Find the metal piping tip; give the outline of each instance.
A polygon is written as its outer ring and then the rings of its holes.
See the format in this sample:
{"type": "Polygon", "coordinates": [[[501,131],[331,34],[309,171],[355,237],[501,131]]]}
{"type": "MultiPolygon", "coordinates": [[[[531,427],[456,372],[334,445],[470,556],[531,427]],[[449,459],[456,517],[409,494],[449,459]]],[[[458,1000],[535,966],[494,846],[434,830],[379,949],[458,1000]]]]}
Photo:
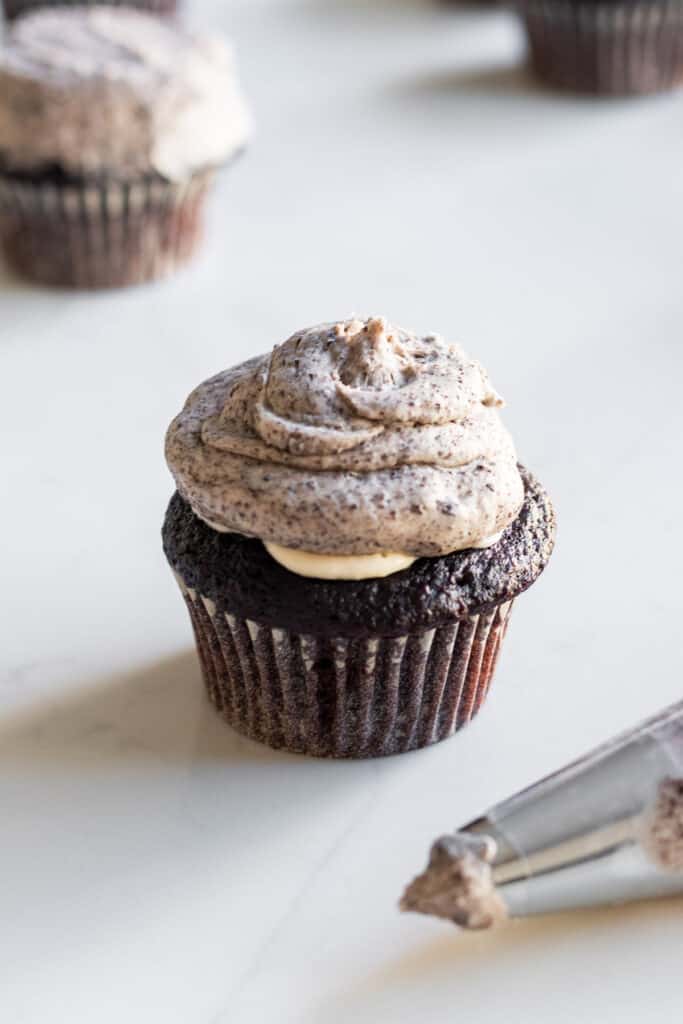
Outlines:
{"type": "Polygon", "coordinates": [[[445,918],[465,928],[488,928],[512,917],[683,894],[683,702],[597,749],[578,761],[498,805],[451,836],[441,838],[433,845],[426,870],[406,888],[400,908],[445,918]]]}

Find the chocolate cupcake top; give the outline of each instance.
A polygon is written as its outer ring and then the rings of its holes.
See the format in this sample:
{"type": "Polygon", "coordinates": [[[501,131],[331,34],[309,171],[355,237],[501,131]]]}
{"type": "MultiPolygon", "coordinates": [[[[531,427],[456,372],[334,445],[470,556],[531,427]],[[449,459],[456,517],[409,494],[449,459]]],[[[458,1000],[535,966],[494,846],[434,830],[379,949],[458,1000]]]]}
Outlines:
{"type": "Polygon", "coordinates": [[[270,353],[214,376],[194,391],[167,433],[166,456],[179,491],[199,517],[219,531],[236,532],[265,541],[276,558],[288,564],[282,550],[334,556],[361,556],[397,553],[407,560],[388,569],[396,572],[418,556],[435,556],[492,543],[518,514],[525,496],[513,444],[496,411],[502,403],[481,366],[468,358],[458,346],[432,334],[422,335],[390,326],[383,318],[325,324],[298,332],[270,353]]]}
{"type": "Polygon", "coordinates": [[[492,547],[462,551],[436,558],[419,558],[411,568],[384,576],[356,580],[308,578],[288,571],[270,557],[262,542],[233,533],[219,533],[201,521],[178,493],[172,497],[163,526],[164,551],[184,588],[191,588],[222,612],[299,633],[339,637],[398,636],[435,627],[490,610],[517,597],[537,579],[551,556],[555,537],[555,516],[549,497],[539,482],[521,466],[525,497],[519,514],[492,547]]]}
{"type": "Polygon", "coordinates": [[[0,161],[11,169],[29,171],[55,165],[73,175],[112,173],[123,178],[156,173],[170,180],[182,179],[194,171],[226,162],[244,143],[249,129],[248,115],[236,81],[230,50],[220,38],[194,35],[169,22],[131,9],[95,6],[48,9],[29,14],[12,25],[0,50],[0,161]]]}

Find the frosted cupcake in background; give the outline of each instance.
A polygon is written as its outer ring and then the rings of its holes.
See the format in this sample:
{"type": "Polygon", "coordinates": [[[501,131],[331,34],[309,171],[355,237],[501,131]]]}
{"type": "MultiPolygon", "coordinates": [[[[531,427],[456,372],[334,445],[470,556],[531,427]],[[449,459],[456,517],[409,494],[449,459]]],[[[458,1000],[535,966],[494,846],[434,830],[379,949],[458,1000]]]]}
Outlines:
{"type": "MultiPolygon", "coordinates": [[[[10,20],[24,15],[40,8],[68,6],[73,5],[73,0],[32,0],[2,0],[5,16],[10,20]]],[[[134,8],[152,14],[163,16],[172,16],[177,13],[179,6],[178,0],[126,0],[124,5],[121,0],[107,0],[113,6],[124,6],[134,8]]],[[[81,6],[89,6],[81,0],[81,6]]]]}
{"type": "Polygon", "coordinates": [[[246,143],[250,120],[234,74],[231,52],[222,39],[192,34],[171,23],[133,10],[101,6],[38,11],[13,23],[0,50],[0,235],[7,260],[21,275],[45,284],[86,288],[135,284],[163,276],[193,256],[201,237],[204,201],[218,168],[230,161],[246,143]]]}
{"type": "Polygon", "coordinates": [[[683,4],[678,0],[512,0],[526,26],[532,68],[539,77],[552,86],[569,91],[599,95],[631,95],[652,93],[671,89],[683,82],[683,4]]]}
{"type": "Polygon", "coordinates": [[[166,455],[177,486],[163,525],[164,549],[189,609],[210,700],[238,731],[272,746],[319,756],[368,757],[407,751],[442,740],[472,719],[486,697],[514,599],[536,580],[552,552],[555,528],[553,508],[541,485],[517,463],[514,447],[497,411],[501,403],[482,367],[440,336],[412,334],[377,318],[327,324],[299,332],[270,354],[250,360],[203,383],[191,395],[167,433],[166,455]]]}

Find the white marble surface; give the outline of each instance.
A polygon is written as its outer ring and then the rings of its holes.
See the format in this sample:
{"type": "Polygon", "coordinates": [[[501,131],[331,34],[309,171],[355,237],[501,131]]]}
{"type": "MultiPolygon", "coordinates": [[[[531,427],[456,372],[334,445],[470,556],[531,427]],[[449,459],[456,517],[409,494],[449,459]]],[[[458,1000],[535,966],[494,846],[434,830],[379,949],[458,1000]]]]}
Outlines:
{"type": "Polygon", "coordinates": [[[438,1024],[445,1021],[680,1022],[683,905],[674,903],[520,923],[493,935],[463,936],[428,920],[399,916],[395,904],[403,883],[423,862],[430,838],[681,694],[681,380],[682,370],[683,96],[628,103],[578,103],[537,92],[519,70],[520,38],[507,15],[401,2],[196,0],[196,15],[219,23],[234,35],[259,128],[251,152],[226,177],[215,206],[207,252],[193,268],[164,286],[87,297],[30,290],[4,275],[0,283],[0,478],[2,482],[2,723],[0,727],[0,1019],[8,1024],[438,1024]],[[537,471],[555,498],[561,521],[558,551],[546,576],[518,605],[490,704],[464,735],[429,751],[375,763],[318,763],[272,753],[240,739],[212,715],[203,698],[186,615],[161,554],[158,529],[172,485],[161,456],[164,428],[193,384],[245,355],[268,347],[302,325],[355,312],[384,312],[399,323],[447,332],[483,359],[509,403],[507,417],[525,461],[537,471]]]}

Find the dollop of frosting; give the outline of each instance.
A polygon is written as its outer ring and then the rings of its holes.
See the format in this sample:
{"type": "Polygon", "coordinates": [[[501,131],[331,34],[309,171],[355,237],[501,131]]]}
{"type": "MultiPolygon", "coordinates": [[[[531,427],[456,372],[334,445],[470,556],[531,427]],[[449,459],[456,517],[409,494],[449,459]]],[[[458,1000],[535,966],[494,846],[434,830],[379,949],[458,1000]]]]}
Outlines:
{"type": "Polygon", "coordinates": [[[291,572],[308,578],[332,580],[362,580],[383,578],[408,568],[414,563],[415,557],[398,552],[383,552],[361,555],[326,555],[284,547],[265,540],[264,545],[273,559],[291,572]]]}
{"type": "Polygon", "coordinates": [[[362,555],[391,552],[414,556],[436,556],[488,542],[515,518],[524,500],[513,443],[498,414],[501,402],[482,367],[457,346],[433,334],[421,335],[390,326],[382,317],[320,325],[297,333],[269,353],[212,377],[193,392],[167,433],[166,454],[179,491],[197,514],[215,528],[246,534],[285,548],[330,555],[362,555]]]}
{"type": "Polygon", "coordinates": [[[133,177],[155,172],[170,180],[181,180],[193,171],[225,163],[243,145],[249,133],[249,116],[236,79],[230,47],[219,37],[195,35],[166,20],[127,8],[92,6],[38,10],[14,22],[0,48],[0,155],[5,164],[23,170],[54,164],[73,174],[94,174],[113,171],[120,177],[133,177]]]}

